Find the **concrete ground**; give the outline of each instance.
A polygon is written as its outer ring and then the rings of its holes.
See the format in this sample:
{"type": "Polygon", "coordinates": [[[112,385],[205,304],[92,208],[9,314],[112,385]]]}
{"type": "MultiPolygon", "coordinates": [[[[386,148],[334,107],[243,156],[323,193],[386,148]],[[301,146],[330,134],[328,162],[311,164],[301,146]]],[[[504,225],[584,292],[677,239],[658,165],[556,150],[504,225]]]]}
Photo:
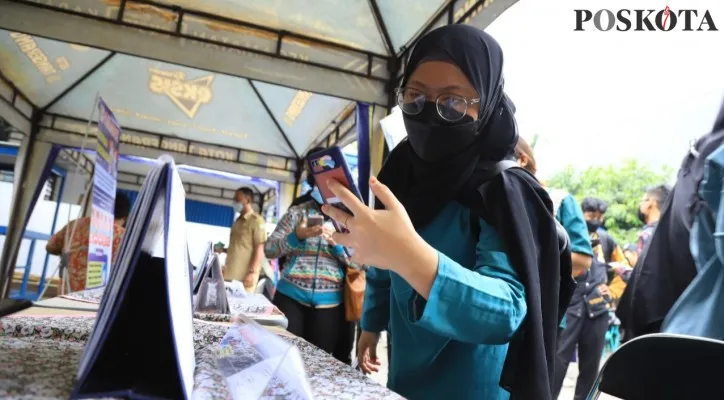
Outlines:
{"type": "MultiPolygon", "coordinates": [[[[371,378],[383,386],[386,385],[388,368],[387,351],[387,342],[386,333],[382,333],[377,353],[382,365],[379,372],[371,375],[371,378]]],[[[561,393],[558,400],[572,400],[574,395],[575,382],[578,375],[578,367],[577,363],[570,363],[568,371],[561,393]]],[[[606,395],[601,395],[598,400],[615,400],[618,398],[606,395]]]]}
{"type": "MultiPolygon", "coordinates": [[[[576,380],[578,375],[578,367],[577,363],[570,363],[564,383],[560,394],[557,400],[573,400],[574,397],[576,380]]],[[[617,400],[618,398],[604,394],[599,397],[599,400],[617,400]]],[[[602,360],[601,365],[603,365],[604,360],[602,360]]]]}

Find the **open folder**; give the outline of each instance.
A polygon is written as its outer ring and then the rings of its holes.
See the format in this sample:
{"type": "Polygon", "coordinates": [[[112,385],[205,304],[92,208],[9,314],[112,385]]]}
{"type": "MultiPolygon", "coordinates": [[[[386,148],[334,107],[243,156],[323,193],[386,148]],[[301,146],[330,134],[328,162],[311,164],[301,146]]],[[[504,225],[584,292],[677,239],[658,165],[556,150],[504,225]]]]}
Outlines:
{"type": "Polygon", "coordinates": [[[71,398],[119,397],[133,399],[187,399],[191,397],[195,365],[193,338],[191,280],[186,242],[185,217],[185,194],[173,160],[167,156],[161,156],[159,165],[150,171],[140,191],[132,212],[97,315],[95,324],[81,361],[71,398]]]}
{"type": "Polygon", "coordinates": [[[195,296],[198,292],[202,279],[209,274],[209,266],[214,255],[213,242],[209,241],[207,245],[206,251],[204,257],[195,274],[192,286],[192,291],[195,296]]]}
{"type": "Polygon", "coordinates": [[[225,287],[224,282],[221,265],[216,254],[212,251],[205,259],[196,277],[193,288],[194,294],[194,312],[214,314],[230,314],[230,309],[225,287]]]}

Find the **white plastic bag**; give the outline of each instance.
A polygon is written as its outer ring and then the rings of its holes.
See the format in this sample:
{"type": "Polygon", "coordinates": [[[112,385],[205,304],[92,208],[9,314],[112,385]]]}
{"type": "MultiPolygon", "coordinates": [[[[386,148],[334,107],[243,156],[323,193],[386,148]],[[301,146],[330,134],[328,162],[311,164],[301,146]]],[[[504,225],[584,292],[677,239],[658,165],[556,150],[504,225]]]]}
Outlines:
{"type": "Polygon", "coordinates": [[[304,365],[298,349],[293,345],[286,342],[257,323],[247,318],[241,317],[242,322],[231,327],[224,337],[218,349],[219,353],[218,362],[219,367],[226,379],[231,398],[240,399],[277,398],[308,400],[314,399],[311,388],[307,380],[304,365]]]}

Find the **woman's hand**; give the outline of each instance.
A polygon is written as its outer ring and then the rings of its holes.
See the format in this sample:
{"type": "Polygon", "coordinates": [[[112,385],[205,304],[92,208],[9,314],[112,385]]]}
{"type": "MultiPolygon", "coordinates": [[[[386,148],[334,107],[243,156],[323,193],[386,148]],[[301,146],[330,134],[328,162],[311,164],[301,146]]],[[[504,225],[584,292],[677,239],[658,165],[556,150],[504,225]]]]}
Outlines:
{"type": "Polygon", "coordinates": [[[380,337],[380,333],[362,331],[358,343],[358,353],[357,355],[360,368],[365,374],[379,371],[380,362],[377,356],[377,348],[380,337]]]}
{"type": "Polygon", "coordinates": [[[333,236],[336,231],[334,228],[332,228],[325,226],[323,229],[322,238],[325,239],[330,246],[336,246],[337,244],[334,240],[333,236]]]}
{"type": "Polygon", "coordinates": [[[305,240],[308,238],[315,237],[319,236],[323,234],[323,226],[321,225],[311,227],[307,227],[307,221],[306,216],[301,223],[297,227],[295,230],[295,234],[299,240],[305,240]]]}
{"type": "Polygon", "coordinates": [[[438,252],[423,240],[416,231],[405,209],[389,189],[375,178],[370,178],[370,187],[373,193],[385,206],[385,210],[374,210],[369,208],[341,184],[333,180],[326,181],[333,194],[354,214],[352,215],[329,205],[323,206],[323,212],[347,228],[350,233],[333,233],[333,239],[336,243],[355,250],[350,262],[391,270],[403,277],[423,298],[427,299],[437,274],[438,264],[438,252]]]}
{"type": "Polygon", "coordinates": [[[361,264],[373,265],[379,268],[394,269],[409,261],[408,256],[412,253],[419,250],[419,246],[424,243],[415,230],[410,219],[402,205],[387,187],[374,178],[370,178],[370,187],[373,193],[385,206],[385,210],[373,210],[363,203],[352,193],[341,184],[334,180],[327,181],[328,186],[334,194],[354,215],[349,214],[337,208],[327,205],[323,205],[323,212],[348,229],[349,233],[334,233],[332,237],[335,243],[355,249],[352,261],[361,264]]]}

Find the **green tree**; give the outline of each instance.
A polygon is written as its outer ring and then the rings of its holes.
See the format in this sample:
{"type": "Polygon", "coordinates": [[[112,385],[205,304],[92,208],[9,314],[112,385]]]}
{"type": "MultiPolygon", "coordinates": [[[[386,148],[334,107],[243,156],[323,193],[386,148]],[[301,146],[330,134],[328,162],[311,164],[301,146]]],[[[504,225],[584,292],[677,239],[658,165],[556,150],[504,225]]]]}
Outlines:
{"type": "Polygon", "coordinates": [[[586,197],[596,197],[602,199],[608,203],[605,224],[607,230],[621,245],[635,242],[642,225],[637,215],[640,201],[646,190],[650,187],[661,184],[668,183],[673,175],[671,168],[665,167],[658,172],[634,160],[629,160],[616,165],[590,167],[582,171],[578,171],[570,166],[556,174],[547,182],[549,187],[564,189],[573,195],[579,203],[586,197]]]}

